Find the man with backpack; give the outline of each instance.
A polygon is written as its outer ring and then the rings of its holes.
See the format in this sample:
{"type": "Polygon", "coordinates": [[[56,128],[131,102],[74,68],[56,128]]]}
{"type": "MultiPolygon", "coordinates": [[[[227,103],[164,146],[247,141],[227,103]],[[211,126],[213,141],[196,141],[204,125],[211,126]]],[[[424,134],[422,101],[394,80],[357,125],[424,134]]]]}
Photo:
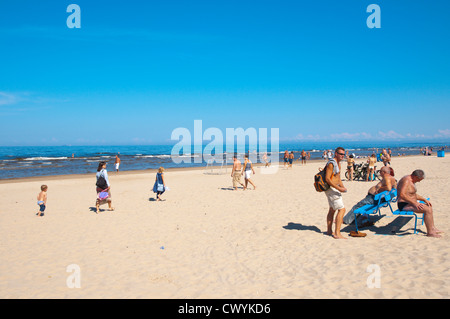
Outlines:
{"type": "Polygon", "coordinates": [[[340,230],[345,212],[344,204],[342,197],[342,193],[347,191],[342,182],[340,175],[341,168],[340,163],[345,157],[345,149],[339,146],[335,151],[335,156],[331,159],[328,162],[325,169],[325,181],[330,187],[325,192],[329,205],[329,209],[327,217],[327,234],[332,236],[336,239],[347,239],[341,235],[340,230]],[[337,211],[335,230],[333,233],[332,228],[335,212],[337,211]]]}

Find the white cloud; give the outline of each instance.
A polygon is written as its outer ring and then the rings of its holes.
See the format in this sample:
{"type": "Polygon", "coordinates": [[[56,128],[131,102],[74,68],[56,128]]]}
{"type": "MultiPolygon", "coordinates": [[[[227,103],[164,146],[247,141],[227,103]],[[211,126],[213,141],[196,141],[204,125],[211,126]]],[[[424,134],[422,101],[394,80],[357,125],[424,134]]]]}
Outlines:
{"type": "MultiPolygon", "coordinates": [[[[299,134],[293,138],[293,140],[304,141],[315,141],[323,139],[319,136],[321,135],[315,135],[309,134],[305,136],[301,133],[299,134]]],[[[288,140],[290,140],[289,138],[288,140]]]]}
{"type": "Polygon", "coordinates": [[[10,93],[2,92],[0,90],[0,105],[11,105],[17,103],[19,99],[17,96],[10,93]]]}
{"type": "Polygon", "coordinates": [[[0,106],[3,106],[3,110],[8,108],[8,111],[20,112],[24,112],[36,110],[45,110],[53,107],[51,104],[58,103],[65,103],[69,101],[68,99],[63,99],[59,98],[49,97],[40,96],[34,93],[28,92],[10,92],[0,91],[0,106]]]}
{"type": "Polygon", "coordinates": [[[361,132],[349,133],[351,132],[334,133],[324,136],[308,134],[299,134],[292,138],[285,138],[281,140],[286,141],[356,141],[365,141],[392,140],[423,140],[437,138],[450,138],[450,129],[439,129],[437,134],[431,135],[433,134],[415,133],[407,133],[401,134],[393,130],[390,130],[386,132],[380,131],[376,134],[373,134],[365,132],[361,132]]]}
{"type": "Polygon", "coordinates": [[[385,139],[400,139],[405,138],[404,136],[392,130],[385,132],[379,131],[378,134],[380,138],[385,139]]]}
{"type": "Polygon", "coordinates": [[[373,136],[369,133],[364,132],[360,133],[351,133],[345,132],[343,133],[335,133],[330,135],[331,138],[334,139],[352,140],[371,139],[372,137],[373,136]]]}
{"type": "Polygon", "coordinates": [[[438,131],[440,135],[441,136],[446,137],[450,137],[450,129],[447,129],[443,130],[438,130],[438,131]]]}

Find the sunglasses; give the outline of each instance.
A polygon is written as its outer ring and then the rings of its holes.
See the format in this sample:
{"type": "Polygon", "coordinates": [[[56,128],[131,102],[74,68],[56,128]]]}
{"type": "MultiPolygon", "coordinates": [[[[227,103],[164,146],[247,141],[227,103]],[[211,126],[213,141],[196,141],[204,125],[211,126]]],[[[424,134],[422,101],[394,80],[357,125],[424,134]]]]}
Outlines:
{"type": "Polygon", "coordinates": [[[337,153],[338,155],[345,156],[345,153],[337,153]]]}

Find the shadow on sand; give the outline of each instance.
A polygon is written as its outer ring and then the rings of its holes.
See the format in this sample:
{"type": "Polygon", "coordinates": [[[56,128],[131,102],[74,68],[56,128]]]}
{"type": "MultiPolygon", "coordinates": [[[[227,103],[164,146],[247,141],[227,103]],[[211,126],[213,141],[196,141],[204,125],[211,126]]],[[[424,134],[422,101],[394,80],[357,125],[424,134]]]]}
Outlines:
{"type": "MultiPolygon", "coordinates": [[[[399,236],[410,235],[414,235],[414,222],[413,220],[410,227],[405,229],[401,229],[410,222],[414,217],[399,216],[392,219],[392,221],[387,224],[383,226],[371,225],[373,226],[364,227],[358,226],[359,230],[368,230],[372,232],[376,235],[395,235],[399,236]]],[[[353,222],[352,224],[341,229],[342,233],[343,232],[357,231],[355,226],[353,222]]],[[[370,220],[375,223],[386,215],[380,216],[371,216],[370,220]]],[[[418,233],[427,234],[420,229],[420,223],[418,223],[417,228],[418,233]]]]}
{"type": "Polygon", "coordinates": [[[289,222],[286,226],[283,226],[284,229],[291,230],[295,230],[306,231],[304,230],[313,231],[319,233],[324,233],[316,226],[309,226],[298,223],[289,222]]]}

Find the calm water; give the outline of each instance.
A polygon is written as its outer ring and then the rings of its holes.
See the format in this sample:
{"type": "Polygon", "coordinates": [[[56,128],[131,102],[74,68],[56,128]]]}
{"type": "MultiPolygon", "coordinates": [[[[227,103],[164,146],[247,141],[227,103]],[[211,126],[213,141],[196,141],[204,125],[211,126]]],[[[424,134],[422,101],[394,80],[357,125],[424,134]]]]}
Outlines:
{"type": "MultiPolygon", "coordinates": [[[[171,156],[173,145],[150,145],[148,146],[67,146],[23,147],[0,147],[0,179],[6,179],[26,177],[74,174],[95,173],[100,161],[106,161],[109,165],[107,170],[114,170],[115,156],[120,152],[121,164],[120,171],[155,169],[161,166],[166,168],[177,167],[193,167],[206,166],[206,161],[191,148],[191,153],[179,154],[176,159],[183,159],[185,163],[175,164],[171,156]]],[[[436,151],[449,143],[383,143],[343,142],[316,143],[311,142],[307,143],[280,143],[278,155],[281,161],[285,150],[294,151],[296,160],[303,149],[311,154],[311,159],[321,159],[323,150],[334,149],[338,146],[342,146],[350,152],[362,157],[369,156],[378,149],[378,153],[384,148],[391,148],[393,157],[399,154],[412,155],[419,155],[421,147],[430,146],[436,151]]],[[[235,147],[235,152],[242,153],[249,151],[248,146],[235,147]]],[[[260,154],[256,151],[253,153],[260,163],[260,154]]],[[[270,153],[271,149],[269,145],[266,150],[270,153]]],[[[223,158],[227,155],[225,151],[223,158]]]]}

